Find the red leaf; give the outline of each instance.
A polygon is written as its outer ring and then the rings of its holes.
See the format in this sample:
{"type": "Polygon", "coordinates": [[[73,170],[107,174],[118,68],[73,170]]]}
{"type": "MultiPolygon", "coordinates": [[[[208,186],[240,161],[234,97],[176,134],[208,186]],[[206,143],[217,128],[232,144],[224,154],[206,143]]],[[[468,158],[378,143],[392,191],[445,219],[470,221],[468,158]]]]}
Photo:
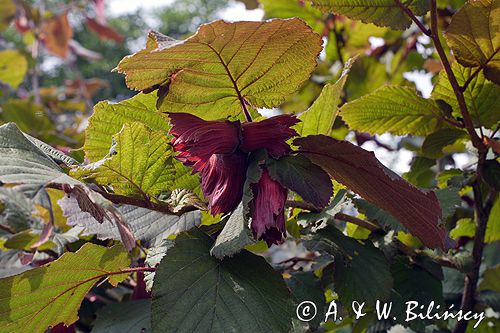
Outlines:
{"type": "Polygon", "coordinates": [[[118,43],[122,43],[124,41],[124,37],[120,34],[110,27],[102,24],[95,20],[89,17],[86,18],[87,22],[88,28],[98,34],[101,39],[105,39],[112,40],[118,43]]]}
{"type": "Polygon", "coordinates": [[[44,23],[42,27],[43,37],[43,41],[46,48],[52,53],[62,58],[67,58],[69,51],[69,43],[73,35],[73,30],[69,23],[68,18],[68,14],[67,12],[59,16],[55,16],[49,19],[44,23]]]}
{"type": "Polygon", "coordinates": [[[295,139],[294,144],[301,146],[299,151],[310,159],[314,163],[321,166],[334,178],[370,202],[387,211],[399,220],[408,230],[422,241],[427,246],[431,248],[440,248],[447,250],[452,244],[443,225],[441,224],[442,214],[441,208],[434,192],[420,190],[381,164],[375,157],[373,152],[369,152],[347,141],[341,141],[321,135],[295,139]]]}

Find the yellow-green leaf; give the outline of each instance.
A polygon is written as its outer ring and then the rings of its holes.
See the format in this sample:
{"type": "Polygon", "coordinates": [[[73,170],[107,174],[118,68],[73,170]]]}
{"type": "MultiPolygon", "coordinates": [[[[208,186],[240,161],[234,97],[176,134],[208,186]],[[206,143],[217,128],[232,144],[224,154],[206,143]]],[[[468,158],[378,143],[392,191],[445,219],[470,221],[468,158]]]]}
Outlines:
{"type": "Polygon", "coordinates": [[[9,85],[15,89],[22,83],[25,75],[28,68],[28,63],[24,55],[19,52],[15,50],[5,50],[0,52],[0,81],[1,81],[9,85]]]}
{"type": "Polygon", "coordinates": [[[111,284],[116,285],[127,277],[127,273],[120,273],[121,270],[128,267],[130,263],[127,253],[121,245],[108,248],[88,243],[75,253],[66,253],[56,261],[20,274],[0,280],[0,333],[15,333],[19,332],[42,333],[49,327],[62,323],[68,326],[78,320],[78,309],[84,297],[96,282],[108,277],[111,284]]]}
{"type": "Polygon", "coordinates": [[[153,95],[139,94],[129,99],[118,103],[113,103],[106,101],[98,103],[94,108],[94,112],[89,120],[89,124],[85,132],[85,142],[84,149],[86,153],[86,157],[92,162],[102,159],[108,153],[112,143],[112,136],[119,132],[125,123],[134,122],[140,122],[148,127],[152,130],[165,131],[165,133],[169,130],[170,126],[165,116],[158,112],[155,107],[156,99],[153,95]]]}
{"type": "MultiPolygon", "coordinates": [[[[365,23],[373,23],[379,26],[387,26],[396,29],[403,30],[409,27],[412,22],[409,16],[406,15],[396,1],[392,0],[312,0],[313,4],[322,10],[332,12],[336,14],[344,15],[355,20],[360,20],[365,23]]],[[[425,14],[428,10],[428,0],[400,0],[402,4],[412,10],[415,15],[420,16],[425,14]]]]}
{"type": "Polygon", "coordinates": [[[500,198],[497,198],[490,212],[485,237],[485,242],[489,243],[494,242],[500,240],[500,198]]]}
{"type": "Polygon", "coordinates": [[[16,11],[16,7],[15,3],[11,0],[0,0],[0,31],[1,31],[5,30],[8,26],[10,22],[14,17],[16,11]]]}
{"type": "MultiPolygon", "coordinates": [[[[478,73],[470,82],[463,93],[469,112],[473,118],[476,127],[480,125],[490,128],[496,125],[500,120],[500,87],[497,85],[485,79],[485,77],[482,73],[478,73]]],[[[432,93],[432,97],[436,100],[441,99],[450,105],[453,109],[454,116],[461,116],[460,109],[452,87],[445,72],[441,71],[437,82],[432,93]]],[[[462,66],[455,62],[452,67],[459,85],[463,86],[475,72],[475,68],[469,68],[462,66]]]]}
{"type": "Polygon", "coordinates": [[[481,66],[484,70],[485,76],[490,80],[500,85],[500,34],[498,26],[500,19],[500,0],[479,0],[468,2],[458,11],[454,14],[445,34],[447,41],[458,60],[463,66],[470,67],[476,67],[481,66]]]}
{"type": "Polygon", "coordinates": [[[421,97],[417,95],[414,89],[407,87],[387,86],[376,90],[372,93],[344,105],[340,110],[340,114],[351,129],[374,134],[381,134],[388,132],[398,135],[414,134],[415,135],[425,135],[434,132],[440,125],[439,117],[441,112],[437,105],[432,101],[421,97]]]}
{"type": "Polygon", "coordinates": [[[262,107],[275,107],[282,103],[288,95],[296,91],[309,76],[316,66],[316,59],[321,49],[322,39],[301,20],[296,18],[285,20],[279,19],[261,22],[243,22],[229,23],[221,20],[201,26],[195,35],[183,41],[178,41],[155,32],[151,32],[145,49],[131,56],[125,57],[115,69],[126,74],[126,83],[131,89],[150,91],[159,88],[161,111],[194,113],[206,119],[215,119],[241,115],[243,105],[251,109],[262,107]]]}
{"type": "Polygon", "coordinates": [[[258,0],[263,5],[266,18],[284,18],[297,17],[302,19],[318,33],[322,33],[324,28],[324,21],[323,16],[326,15],[316,8],[315,9],[309,1],[302,2],[297,0],[258,0]]]}
{"type": "Polygon", "coordinates": [[[489,290],[493,291],[500,292],[500,284],[498,283],[500,280],[500,265],[495,265],[497,266],[487,268],[485,272],[484,273],[482,282],[480,283],[479,290],[489,290]]]}
{"type": "Polygon", "coordinates": [[[338,81],[333,84],[326,84],[323,89],[320,95],[316,100],[311,107],[299,116],[300,122],[295,127],[299,135],[303,136],[320,134],[329,135],[331,132],[337,113],[337,108],[340,103],[343,88],[347,79],[347,75],[352,63],[355,60],[351,59],[347,64],[345,69],[338,81]]]}
{"type": "Polygon", "coordinates": [[[170,188],[175,176],[172,161],[172,151],[165,133],[160,131],[152,131],[143,124],[138,122],[125,124],[122,130],[115,137],[116,143],[115,152],[101,161],[79,168],[71,173],[79,179],[92,179],[98,184],[111,187],[115,193],[125,195],[133,195],[142,197],[147,200],[170,188]]]}

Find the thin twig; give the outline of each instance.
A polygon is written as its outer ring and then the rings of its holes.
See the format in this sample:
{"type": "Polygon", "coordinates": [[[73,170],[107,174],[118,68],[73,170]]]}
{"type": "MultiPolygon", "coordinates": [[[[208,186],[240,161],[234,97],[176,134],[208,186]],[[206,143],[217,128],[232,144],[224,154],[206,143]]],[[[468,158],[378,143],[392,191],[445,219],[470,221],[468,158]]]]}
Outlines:
{"type": "Polygon", "coordinates": [[[464,92],[473,79],[480,73],[493,58],[498,52],[500,49],[497,49],[496,51],[492,53],[492,54],[484,63],[479,66],[467,80],[460,88],[462,92],[464,92]]]}
{"type": "Polygon", "coordinates": [[[356,217],[341,213],[338,213],[333,217],[339,220],[352,223],[362,227],[371,231],[381,230],[381,227],[373,223],[356,217]]]}

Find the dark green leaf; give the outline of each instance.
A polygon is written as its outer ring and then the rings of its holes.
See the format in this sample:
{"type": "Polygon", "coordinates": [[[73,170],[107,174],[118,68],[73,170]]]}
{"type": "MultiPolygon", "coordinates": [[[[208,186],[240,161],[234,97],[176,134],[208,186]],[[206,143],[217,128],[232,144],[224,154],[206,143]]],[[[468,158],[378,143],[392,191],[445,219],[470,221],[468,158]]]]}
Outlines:
{"type": "Polygon", "coordinates": [[[183,234],[177,237],[174,246],[163,259],[156,273],[153,289],[152,316],[153,332],[165,332],[173,330],[184,332],[216,332],[227,331],[250,332],[288,332],[291,327],[291,319],[293,315],[293,306],[289,295],[281,276],[272,269],[263,258],[244,251],[231,258],[227,258],[222,261],[210,256],[209,251],[213,244],[212,240],[200,231],[189,234],[183,234]]]}
{"type": "Polygon", "coordinates": [[[97,313],[97,318],[91,333],[151,333],[151,299],[143,299],[110,304],[100,309],[97,313]]]}

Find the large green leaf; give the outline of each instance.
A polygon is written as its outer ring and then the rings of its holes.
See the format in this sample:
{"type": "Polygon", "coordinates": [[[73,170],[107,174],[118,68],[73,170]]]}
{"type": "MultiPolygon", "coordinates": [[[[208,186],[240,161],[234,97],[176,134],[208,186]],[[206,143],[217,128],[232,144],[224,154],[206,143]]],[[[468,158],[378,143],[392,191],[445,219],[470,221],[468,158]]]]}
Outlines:
{"type": "Polygon", "coordinates": [[[333,255],[335,259],[334,274],[333,278],[334,282],[334,291],[338,293],[341,301],[348,309],[352,301],[365,302],[370,306],[374,305],[377,300],[383,301],[389,298],[393,283],[392,277],[390,273],[389,264],[383,253],[373,245],[370,241],[362,242],[346,236],[334,226],[329,225],[324,229],[320,230],[316,239],[320,241],[313,246],[314,250],[324,251],[333,255]]]}
{"type": "MultiPolygon", "coordinates": [[[[500,121],[500,87],[497,85],[485,79],[485,77],[482,73],[478,73],[470,82],[467,88],[463,93],[469,111],[474,121],[477,126],[481,125],[490,128],[495,125],[500,121]]],[[[461,116],[459,106],[452,87],[445,72],[443,70],[439,75],[437,83],[432,93],[432,97],[436,100],[440,99],[444,101],[452,107],[454,116],[461,116]]],[[[463,86],[468,79],[473,75],[476,69],[465,67],[455,62],[452,67],[454,73],[460,86],[463,86]]]]}
{"type": "Polygon", "coordinates": [[[319,97],[315,101],[311,107],[299,116],[300,122],[294,127],[300,136],[315,135],[319,134],[330,135],[337,113],[337,108],[341,101],[342,92],[347,79],[348,73],[351,66],[355,59],[351,59],[347,64],[340,78],[333,84],[326,84],[323,89],[319,97]]]}
{"type": "Polygon", "coordinates": [[[201,26],[195,35],[183,41],[177,41],[155,32],[151,32],[145,49],[131,56],[126,57],[118,64],[117,70],[126,74],[126,83],[131,89],[150,91],[159,87],[161,110],[171,112],[191,112],[210,119],[241,115],[243,106],[260,107],[273,107],[282,103],[286,96],[296,91],[307,78],[316,66],[316,59],[321,49],[321,37],[316,34],[300,19],[276,20],[269,21],[229,23],[221,20],[201,26]]]}
{"type": "Polygon", "coordinates": [[[92,329],[91,333],[151,333],[151,299],[142,299],[140,300],[136,300],[110,304],[97,311],[97,318],[92,329]]]}
{"type": "Polygon", "coordinates": [[[498,23],[500,20],[500,0],[479,0],[477,1],[469,1],[457,12],[453,16],[451,22],[446,31],[445,36],[458,61],[464,66],[469,67],[476,67],[480,66],[484,69],[484,73],[487,78],[500,85],[500,34],[498,28],[498,23]]]}
{"type": "Polygon", "coordinates": [[[5,50],[0,52],[0,81],[8,84],[15,89],[22,83],[25,75],[28,68],[28,63],[26,59],[23,54],[18,51],[14,50],[5,50]]]}
{"type": "Polygon", "coordinates": [[[152,317],[152,327],[154,332],[167,332],[171,331],[190,332],[287,332],[291,329],[291,319],[293,315],[293,308],[290,296],[280,275],[271,268],[263,258],[244,251],[231,258],[227,258],[221,261],[209,255],[213,240],[199,231],[191,234],[181,234],[175,241],[175,246],[168,250],[168,255],[164,257],[156,272],[153,288],[152,317]]]}
{"type": "Polygon", "coordinates": [[[115,152],[101,161],[81,167],[71,173],[78,178],[87,180],[92,178],[98,185],[110,186],[116,194],[142,197],[146,200],[157,195],[161,192],[170,189],[175,176],[172,164],[172,152],[165,134],[160,131],[152,131],[140,122],[126,123],[120,132],[114,136],[116,143],[115,152]]]}
{"type": "Polygon", "coordinates": [[[414,89],[406,87],[394,86],[387,86],[376,90],[376,91],[344,105],[340,110],[340,114],[347,123],[350,128],[356,130],[373,134],[381,134],[387,132],[398,135],[414,134],[415,135],[425,135],[434,132],[440,124],[439,118],[441,112],[437,105],[432,101],[421,97],[417,95],[414,89]]]}
{"type": "Polygon", "coordinates": [[[36,333],[43,333],[48,327],[63,323],[68,326],[78,319],[78,309],[84,297],[96,282],[109,277],[108,281],[114,286],[127,277],[128,273],[119,272],[130,265],[130,259],[122,246],[116,246],[108,248],[88,243],[75,253],[66,253],[56,261],[20,274],[0,280],[0,332],[5,333],[29,332],[36,333]]]}
{"type": "MultiPolygon", "coordinates": [[[[325,11],[330,11],[336,14],[344,15],[352,19],[359,20],[366,23],[373,23],[379,26],[388,26],[393,28],[402,30],[408,28],[412,22],[410,18],[394,0],[312,0],[314,5],[325,11]]],[[[428,0],[400,0],[402,4],[412,10],[414,14],[420,16],[425,14],[428,10],[428,0]]]]}
{"type": "Polygon", "coordinates": [[[89,119],[89,123],[85,133],[85,142],[84,149],[86,153],[86,157],[92,162],[102,159],[109,151],[112,144],[112,136],[119,132],[126,123],[135,122],[141,122],[152,130],[166,132],[171,128],[165,116],[158,112],[155,107],[156,97],[150,94],[139,94],[129,99],[115,104],[106,101],[98,103],[94,108],[94,113],[89,119]]]}
{"type": "Polygon", "coordinates": [[[442,212],[437,198],[434,192],[420,190],[381,164],[375,157],[373,152],[369,152],[347,141],[340,141],[330,137],[320,135],[295,139],[294,144],[300,146],[301,153],[305,155],[314,163],[320,166],[335,179],[370,202],[387,211],[396,218],[413,234],[429,247],[447,249],[451,245],[445,229],[442,224],[442,212]]]}

